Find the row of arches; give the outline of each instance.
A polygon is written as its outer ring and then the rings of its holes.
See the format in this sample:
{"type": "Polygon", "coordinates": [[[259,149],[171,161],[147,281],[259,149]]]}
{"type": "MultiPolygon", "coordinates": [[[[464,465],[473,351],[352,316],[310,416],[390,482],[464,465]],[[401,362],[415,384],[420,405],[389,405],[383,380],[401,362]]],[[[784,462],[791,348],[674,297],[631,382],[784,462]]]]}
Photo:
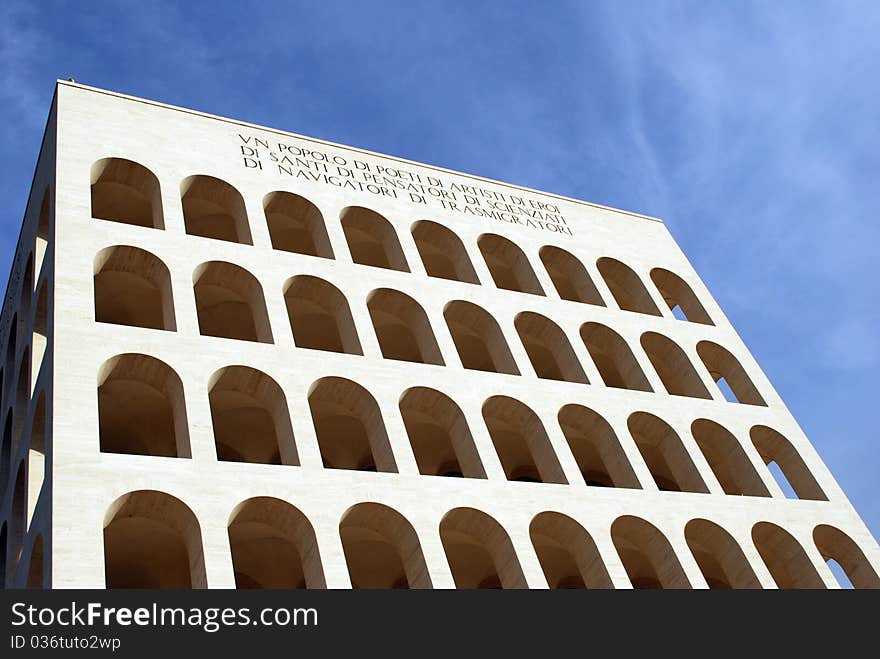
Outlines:
{"type": "MultiPolygon", "coordinates": [[[[114,246],[103,249],[95,258],[94,291],[96,321],[174,331],[176,327],[170,272],[157,256],[133,246],[114,246]]],[[[231,263],[214,261],[198,265],[192,277],[200,332],[204,335],[269,343],[274,341],[260,281],[244,269],[231,263]]],[[[294,340],[298,347],[363,355],[349,304],[344,294],[329,282],[308,274],[289,278],[282,289],[294,340]]],[[[365,300],[383,358],[438,365],[446,364],[427,315],[419,302],[402,292],[385,288],[372,291],[365,300]]],[[[483,307],[458,299],[445,305],[444,318],[464,368],[517,375],[521,374],[499,324],[483,307]]],[[[589,381],[564,331],[555,322],[536,312],[521,312],[513,323],[536,374],[541,378],[585,384],[589,381]]],[[[646,391],[653,391],[633,352],[621,335],[605,325],[593,322],[583,324],[579,333],[606,386],[646,391]]],[[[656,332],[645,332],[639,342],[669,394],[709,399],[713,398],[683,349],[669,338],[656,332]]],[[[767,405],[736,356],[711,341],[700,341],[696,350],[709,375],[739,403],[767,405]]]]}
{"type": "MultiPolygon", "coordinates": [[[[92,217],[164,230],[159,182],[155,175],[140,164],[120,158],[107,158],[94,163],[91,172],[91,203],[92,217]]],[[[245,244],[253,244],[243,197],[233,186],[220,179],[199,174],[182,180],[180,190],[185,229],[188,234],[245,244]]],[[[262,205],[273,249],[326,258],[335,258],[321,211],[303,196],[276,190],[265,195],[262,205]]],[[[395,230],[388,220],[371,209],[356,206],[344,208],[339,219],[354,263],[407,272],[411,271],[395,230]]],[[[425,220],[414,223],[411,234],[428,276],[474,284],[481,283],[463,242],[454,232],[438,223],[425,220]]],[[[482,234],[476,243],[497,288],[539,295],[546,295],[525,253],[514,242],[495,234],[482,234]]],[[[538,255],[560,298],[605,307],[602,296],[581,261],[560,247],[544,246],[538,255]]],[[[659,309],[638,274],[618,260],[607,257],[598,259],[596,267],[620,309],[661,316],[659,309]]],[[[704,324],[714,324],[692,289],[680,276],[661,268],[652,269],[650,278],[675,317],[704,324]]]]}
{"type": "MultiPolygon", "coordinates": [[[[183,384],[173,369],[162,361],[144,354],[126,353],[108,360],[98,372],[99,443],[103,452],[183,458],[191,457],[183,384]]],[[[217,458],[222,461],[300,465],[286,396],[281,386],[265,372],[235,364],[221,369],[208,378],[208,392],[217,458]]],[[[350,379],[329,376],[313,383],[307,394],[312,423],[323,465],[328,468],[397,473],[398,469],[379,404],[365,388],[350,379]]],[[[486,479],[486,471],[464,412],[449,396],[429,387],[412,387],[399,396],[398,408],[420,474],[486,479]]],[[[564,484],[568,482],[547,430],[538,415],[522,402],[507,396],[491,396],[482,405],[482,421],[507,480],[564,484]]],[[[642,488],[622,441],[606,418],[581,404],[568,404],[559,409],[557,422],[585,483],[592,486],[642,488]]],[[[669,491],[710,492],[680,434],[665,421],[648,412],[635,412],[625,422],[636,451],[659,489],[669,491]]],[[[699,419],[690,426],[692,438],[726,494],[770,497],[771,494],[740,441],[722,425],[708,419],[699,419]]],[[[785,487],[801,498],[826,500],[825,494],[792,443],[776,431],[763,425],[751,428],[752,449],[765,464],[774,464],[786,480],[785,487]]]]}
{"type": "MultiPolygon", "coordinates": [[[[108,588],[207,588],[199,521],[186,504],[164,492],[142,490],[125,494],[110,506],[104,521],[105,582],[108,588]]],[[[227,527],[236,588],[326,588],[319,539],[305,514],[286,501],[270,497],[256,497],[240,503],[230,514],[227,527]]],[[[352,588],[421,589],[434,587],[418,532],[402,514],[387,505],[368,501],[351,506],[342,516],[337,528],[352,588]]],[[[439,536],[456,589],[528,588],[527,580],[509,534],[497,520],[482,511],[463,507],[448,511],[438,523],[439,536]]],[[[562,513],[547,511],[533,517],[527,532],[549,588],[614,588],[614,584],[593,536],[578,522],[562,513]]],[[[669,540],[656,526],[638,516],[624,515],[614,520],[608,531],[611,543],[633,589],[672,589],[693,587],[669,540]]],[[[684,525],[684,539],[709,588],[722,589],[761,588],[761,582],[736,539],[717,523],[699,517],[684,525]]],[[[778,588],[825,588],[825,583],[798,539],[781,527],[769,522],[757,522],[750,531],[754,546],[778,588]]],[[[880,578],[857,544],[839,529],[822,523],[813,529],[814,546],[824,560],[837,562],[855,588],[880,588],[880,578]]]]}

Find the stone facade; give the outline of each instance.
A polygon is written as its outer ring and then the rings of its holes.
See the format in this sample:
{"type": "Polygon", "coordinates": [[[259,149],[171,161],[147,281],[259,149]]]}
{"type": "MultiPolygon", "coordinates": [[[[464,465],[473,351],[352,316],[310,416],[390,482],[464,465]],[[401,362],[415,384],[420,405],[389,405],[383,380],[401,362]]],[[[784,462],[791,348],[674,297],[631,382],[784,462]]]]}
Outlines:
{"type": "Polygon", "coordinates": [[[839,587],[827,561],[836,560],[856,587],[879,587],[880,547],[660,220],[67,82],[58,82],[2,312],[2,563],[7,587],[585,587],[839,587]],[[767,465],[783,472],[794,493],[788,497],[767,465]]]}

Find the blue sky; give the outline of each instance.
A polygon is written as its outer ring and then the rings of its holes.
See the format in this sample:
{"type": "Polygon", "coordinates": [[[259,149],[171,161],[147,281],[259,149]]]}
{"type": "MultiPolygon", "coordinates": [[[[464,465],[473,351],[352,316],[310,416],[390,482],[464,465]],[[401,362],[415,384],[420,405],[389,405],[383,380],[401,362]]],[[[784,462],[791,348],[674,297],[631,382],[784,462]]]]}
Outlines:
{"type": "Polygon", "coordinates": [[[56,78],[74,77],[81,82],[665,218],[669,227],[876,536],[880,536],[880,450],[875,419],[880,348],[876,246],[880,237],[880,81],[880,6],[875,2],[483,2],[248,2],[248,14],[212,3],[6,2],[0,3],[0,118],[4,155],[0,164],[0,270],[8,271],[56,78]]]}

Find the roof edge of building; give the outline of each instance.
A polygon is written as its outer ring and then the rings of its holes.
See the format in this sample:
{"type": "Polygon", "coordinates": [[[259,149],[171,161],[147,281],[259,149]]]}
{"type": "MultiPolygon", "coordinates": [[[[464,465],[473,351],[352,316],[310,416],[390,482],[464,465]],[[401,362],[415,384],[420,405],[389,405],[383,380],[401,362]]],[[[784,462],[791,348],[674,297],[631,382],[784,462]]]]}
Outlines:
{"type": "Polygon", "coordinates": [[[92,86],[69,80],[56,79],[57,85],[113,96],[127,100],[155,106],[219,121],[227,122],[254,129],[295,138],[331,147],[350,150],[366,155],[383,158],[418,167],[422,167],[449,174],[466,177],[479,181],[520,190],[623,215],[638,219],[665,224],[661,218],[626,210],[603,205],[529,187],[424,163],[396,156],[308,136],[272,127],[265,126],[201,111],[92,86]]]}

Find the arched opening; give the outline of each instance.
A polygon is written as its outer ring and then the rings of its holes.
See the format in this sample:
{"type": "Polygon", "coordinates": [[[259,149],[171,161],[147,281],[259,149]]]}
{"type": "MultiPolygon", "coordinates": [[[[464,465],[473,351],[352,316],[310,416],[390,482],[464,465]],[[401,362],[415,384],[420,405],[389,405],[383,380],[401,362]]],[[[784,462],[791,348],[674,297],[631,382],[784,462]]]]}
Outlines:
{"type": "Polygon", "coordinates": [[[761,585],[741,548],[734,538],[720,526],[705,519],[693,519],[685,527],[685,539],[710,589],[760,589],[761,585]]]}
{"type": "Polygon", "coordinates": [[[5,377],[9,380],[4,379],[4,390],[8,393],[13,384],[13,380],[15,372],[15,362],[17,343],[17,336],[18,314],[14,313],[11,320],[7,338],[6,355],[4,371],[5,377]]]}
{"type": "Polygon", "coordinates": [[[720,424],[706,419],[696,419],[691,426],[691,433],[722,488],[726,494],[769,497],[770,494],[737,438],[720,424]]]}
{"type": "Polygon", "coordinates": [[[135,162],[119,158],[105,158],[94,163],[91,169],[91,214],[93,218],[125,223],[148,228],[164,229],[164,225],[159,182],[155,175],[145,167],[135,162]]]}
{"type": "Polygon", "coordinates": [[[459,237],[451,230],[435,222],[423,220],[415,223],[411,230],[414,240],[427,274],[432,277],[458,281],[475,284],[480,283],[463,243],[459,237]]]}
{"type": "MultiPolygon", "coordinates": [[[[826,501],[827,497],[804,461],[791,442],[778,432],[766,426],[756,425],[750,431],[750,436],[757,451],[766,465],[776,464],[787,482],[798,498],[808,500],[826,501]]],[[[784,491],[786,483],[780,483],[784,491]]]]}
{"type": "Polygon", "coordinates": [[[33,418],[30,436],[30,442],[28,450],[28,492],[27,515],[27,527],[30,528],[45,479],[46,464],[45,459],[46,445],[46,397],[42,391],[38,398],[33,418]]]}
{"type": "Polygon", "coordinates": [[[558,420],[580,471],[587,485],[601,487],[618,487],[640,489],[640,484],[620,444],[618,437],[609,423],[599,413],[580,405],[570,404],[565,406],[559,411],[558,420]]]}
{"type": "Polygon", "coordinates": [[[0,589],[5,589],[7,585],[7,539],[8,533],[7,528],[7,524],[4,520],[0,529],[0,589]]]}
{"type": "Polygon", "coordinates": [[[638,411],[628,418],[628,428],[642,456],[660,491],[680,491],[706,493],[709,492],[680,438],[671,426],[654,415],[638,411]]]}
{"type": "Polygon", "coordinates": [[[384,358],[429,364],[445,365],[427,316],[422,307],[409,296],[391,289],[384,288],[372,291],[367,297],[367,305],[377,338],[384,358]]]}
{"type": "Polygon", "coordinates": [[[278,191],[267,194],[263,199],[263,206],[273,249],[283,251],[332,259],[334,256],[323,218],[319,210],[313,203],[301,196],[287,192],[278,191]]]}
{"type": "Polygon", "coordinates": [[[13,411],[11,408],[7,414],[4,426],[1,451],[0,458],[0,501],[8,486],[8,481],[10,477],[11,466],[13,431],[13,411]]]}
{"type": "Polygon", "coordinates": [[[272,378],[257,370],[242,366],[231,366],[218,370],[212,377],[209,384],[209,397],[217,456],[220,461],[242,462],[262,464],[299,464],[287,403],[282,389],[272,378]]]}
{"type": "Polygon", "coordinates": [[[553,322],[541,315],[529,312],[522,312],[515,317],[515,327],[536,373],[539,378],[587,384],[588,380],[563,330],[553,322]]]}
{"type": "Polygon", "coordinates": [[[612,541],[634,589],[687,589],[691,586],[668,540],[656,527],[644,520],[633,516],[621,516],[614,521],[611,528],[612,541]]]}
{"type": "Polygon", "coordinates": [[[419,540],[414,528],[401,514],[385,505],[374,503],[360,503],[348,509],[342,517],[339,529],[352,586],[356,589],[430,589],[432,585],[419,540]]]}
{"type": "Polygon", "coordinates": [[[164,362],[143,354],[127,353],[111,358],[101,368],[98,375],[98,396],[100,447],[102,452],[171,457],[191,457],[183,386],[177,374],[164,362]]]}
{"type": "Polygon", "coordinates": [[[606,306],[598,290],[583,264],[575,256],[563,249],[552,246],[543,246],[539,252],[539,256],[561,299],[601,306],[606,306]]]}
{"type": "Polygon", "coordinates": [[[297,347],[361,355],[363,354],[348,302],[343,293],[334,286],[323,280],[313,276],[299,275],[288,280],[284,289],[284,295],[292,332],[297,347]]]}
{"type": "Polygon", "coordinates": [[[632,352],[624,339],[618,334],[606,326],[590,322],[581,326],[580,335],[606,386],[617,388],[622,388],[649,392],[653,390],[632,352]]]}
{"type": "Polygon", "coordinates": [[[341,212],[340,219],[352,259],[354,263],[395,270],[409,272],[409,268],[395,230],[389,221],[374,211],[358,206],[349,206],[341,212]]]}
{"type": "Polygon", "coordinates": [[[42,199],[35,240],[34,254],[35,256],[35,272],[38,279],[41,272],[44,259],[47,251],[50,238],[51,224],[51,194],[50,187],[47,186],[42,199]]]}
{"type": "Polygon", "coordinates": [[[42,534],[38,534],[35,539],[31,551],[27,580],[26,585],[28,589],[40,589],[44,588],[44,561],[43,538],[42,534]]]}
{"type": "Polygon", "coordinates": [[[121,496],[109,508],[104,521],[104,552],[106,588],[111,589],[125,588],[172,589],[206,588],[207,584],[200,528],[198,521],[191,509],[178,499],[166,493],[153,490],[139,490],[121,496]]]}
{"type": "Polygon", "coordinates": [[[702,341],[697,344],[697,351],[700,357],[713,380],[717,383],[723,379],[739,403],[763,406],[767,405],[738,360],[726,349],[714,343],[707,341],[702,341]]]}
{"type": "Polygon", "coordinates": [[[464,368],[469,369],[516,375],[520,374],[504,336],[497,322],[490,314],[480,307],[471,303],[458,300],[448,303],[444,310],[444,317],[464,368]]]}
{"type": "Polygon", "coordinates": [[[180,185],[185,226],[187,234],[249,245],[253,245],[244,201],[239,191],[225,181],[207,175],[196,175],[184,179],[180,185]]]}
{"type": "MultiPolygon", "coordinates": [[[[812,535],[817,548],[826,562],[836,562],[853,588],[858,589],[880,589],[880,578],[861,549],[849,536],[838,529],[828,525],[823,524],[815,527],[812,535]]],[[[845,583],[840,583],[841,587],[845,587],[845,583]]]]}
{"type": "Polygon", "coordinates": [[[440,524],[440,536],[453,578],[457,589],[524,589],[528,586],[510,538],[504,529],[494,518],[473,508],[457,508],[446,513],[440,524]]]}
{"type": "Polygon", "coordinates": [[[18,564],[22,556],[25,535],[27,528],[27,501],[26,482],[27,478],[25,461],[20,461],[11,494],[10,529],[8,560],[8,573],[12,578],[15,574],[18,564]]]}
{"type": "Polygon", "coordinates": [[[130,246],[112,246],[100,251],[94,260],[94,291],[95,321],[173,331],[176,327],[170,273],[164,263],[150,252],[130,246]]]}
{"type": "Polygon", "coordinates": [[[641,344],[668,393],[672,395],[686,396],[707,399],[712,398],[699,376],[683,349],[670,339],[660,334],[653,332],[647,332],[641,335],[641,344]]]}
{"type": "Polygon", "coordinates": [[[623,310],[658,316],[661,314],[641,279],[632,269],[616,259],[605,257],[598,259],[596,266],[619,307],[623,310]]]}
{"type": "Polygon", "coordinates": [[[424,475],[476,478],[487,478],[465,417],[461,410],[451,399],[437,391],[426,387],[416,387],[407,390],[401,397],[399,407],[420,473],[424,475]]]}
{"type": "Polygon", "coordinates": [[[756,548],[779,589],[824,589],[826,586],[801,545],[792,535],[777,525],[767,522],[759,522],[752,527],[752,538],[756,548]]]}
{"type": "Polygon", "coordinates": [[[545,429],[538,416],[525,405],[511,398],[503,396],[493,396],[484,403],[482,410],[483,417],[506,476],[509,481],[537,482],[566,484],[567,481],[545,429]]]}
{"type": "Polygon", "coordinates": [[[236,588],[241,589],[317,589],[326,588],[326,584],[314,529],[303,513],[287,502],[271,497],[255,497],[239,504],[230,517],[228,531],[236,588]]]}
{"type": "Polygon", "coordinates": [[[538,295],[545,295],[536,275],[525,254],[514,242],[495,234],[482,234],[478,240],[478,245],[492,277],[497,287],[502,289],[538,295]]]}
{"type": "Polygon", "coordinates": [[[21,283],[20,298],[19,308],[22,312],[21,321],[26,324],[27,315],[30,311],[31,303],[34,291],[34,256],[32,252],[28,257],[23,271],[23,275],[21,283]]]}
{"type": "Polygon", "coordinates": [[[22,356],[16,388],[14,392],[15,399],[14,408],[14,416],[13,447],[12,454],[15,455],[21,439],[32,391],[31,382],[31,373],[32,369],[29,348],[25,348],[22,356]]]}
{"type": "Polygon", "coordinates": [[[530,537],[550,589],[610,589],[614,587],[594,541],[589,534],[579,523],[567,516],[556,512],[542,512],[534,517],[530,525],[530,537]]]}
{"type": "Polygon", "coordinates": [[[709,325],[714,324],[690,286],[679,276],[667,270],[660,268],[653,268],[650,273],[651,278],[670,310],[674,312],[678,308],[687,321],[709,325]]]}
{"type": "MultiPolygon", "coordinates": [[[[31,341],[32,347],[32,373],[31,377],[32,389],[36,386],[40,370],[41,369],[47,345],[48,313],[48,297],[47,290],[50,284],[48,280],[44,280],[40,288],[37,298],[37,306],[35,316],[31,341]]],[[[2,382],[2,375],[0,375],[0,382],[2,382]]],[[[0,385],[0,391],[2,391],[2,385],[0,385]]]]}
{"type": "Polygon", "coordinates": [[[241,267],[225,262],[214,261],[200,264],[194,272],[193,281],[200,332],[203,335],[267,343],[273,342],[269,319],[261,285],[255,277],[241,267]]]}
{"type": "Polygon", "coordinates": [[[324,467],[328,468],[396,473],[397,469],[379,407],[374,398],[361,386],[349,380],[336,377],[326,377],[313,384],[309,396],[309,405],[324,467]]]}

